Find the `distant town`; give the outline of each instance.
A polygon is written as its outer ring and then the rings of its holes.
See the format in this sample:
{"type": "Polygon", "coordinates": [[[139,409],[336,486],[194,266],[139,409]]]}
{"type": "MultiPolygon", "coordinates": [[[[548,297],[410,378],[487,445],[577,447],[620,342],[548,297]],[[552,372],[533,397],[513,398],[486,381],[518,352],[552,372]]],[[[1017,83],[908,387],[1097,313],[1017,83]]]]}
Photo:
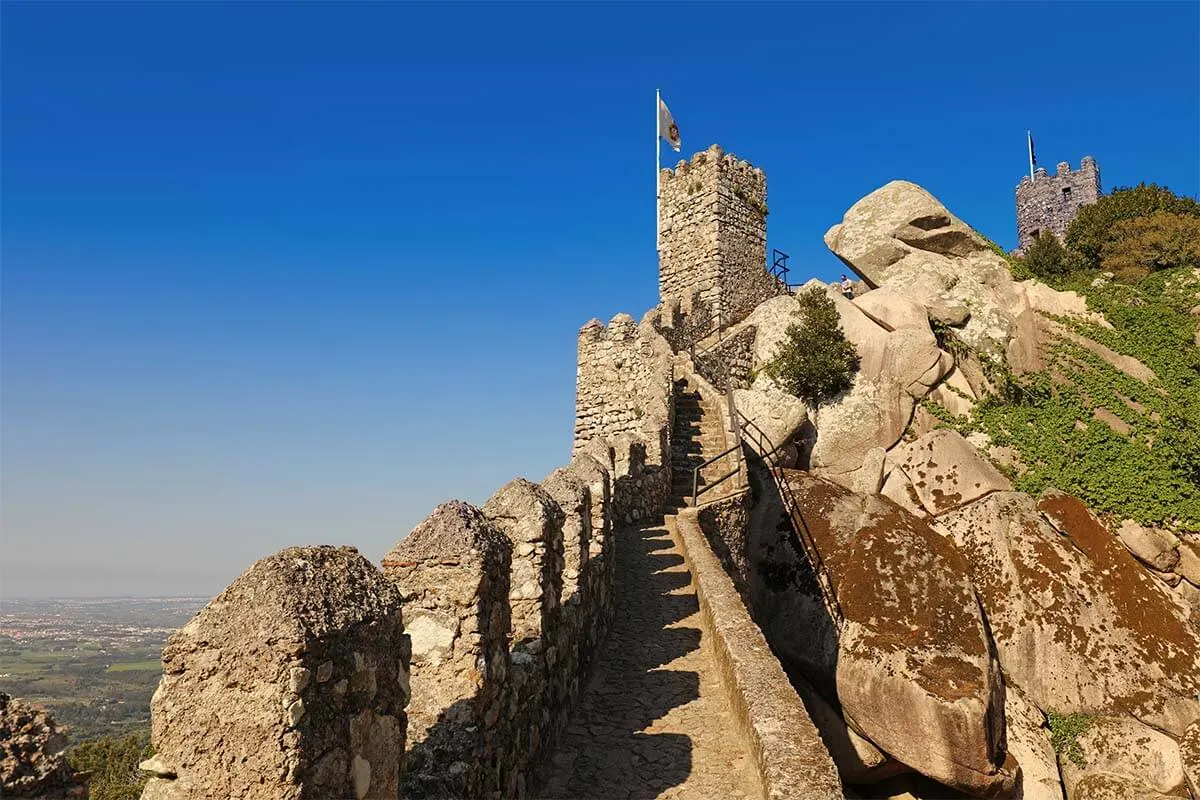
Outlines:
{"type": "Polygon", "coordinates": [[[169,598],[105,598],[5,599],[0,607],[0,691],[48,707],[59,721],[69,726],[72,742],[121,733],[139,732],[149,727],[149,703],[160,674],[160,653],[171,633],[190,619],[211,598],[203,597],[169,598]]]}

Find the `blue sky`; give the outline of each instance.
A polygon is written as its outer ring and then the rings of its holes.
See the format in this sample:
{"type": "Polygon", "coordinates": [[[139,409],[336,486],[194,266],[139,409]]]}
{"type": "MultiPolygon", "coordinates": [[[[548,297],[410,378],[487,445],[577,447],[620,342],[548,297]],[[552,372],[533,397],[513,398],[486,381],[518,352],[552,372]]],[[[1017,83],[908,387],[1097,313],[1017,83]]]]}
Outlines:
{"type": "Polygon", "coordinates": [[[7,596],[215,593],[256,559],[291,544],[348,543],[376,560],[439,502],[456,497],[480,503],[512,476],[538,479],[568,460],[573,416],[576,332],[589,319],[626,311],[638,318],[657,301],[652,182],[653,92],[660,86],[681,128],[685,156],[716,142],[768,172],[770,246],[790,252],[797,277],[835,278],[842,270],[820,239],[854,201],[893,178],[920,182],[958,214],[1008,248],[1016,245],[1012,190],[1026,169],[1025,130],[1032,127],[1042,163],[1096,156],[1106,189],[1146,179],[1194,196],[1200,181],[1200,7],[1194,3],[678,4],[77,4],[5,3],[0,11],[2,265],[3,545],[0,592],[7,596]]]}

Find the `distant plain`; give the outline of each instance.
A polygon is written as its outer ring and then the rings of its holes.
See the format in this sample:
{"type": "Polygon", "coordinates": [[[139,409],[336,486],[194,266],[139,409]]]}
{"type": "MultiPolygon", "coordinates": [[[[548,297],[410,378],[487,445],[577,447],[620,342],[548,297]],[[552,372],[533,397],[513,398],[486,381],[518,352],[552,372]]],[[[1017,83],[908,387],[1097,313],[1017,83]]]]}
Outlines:
{"type": "Polygon", "coordinates": [[[209,598],[189,597],[185,598],[5,599],[0,603],[0,691],[29,702],[46,706],[60,724],[67,726],[72,744],[107,736],[149,731],[149,704],[160,675],[160,653],[171,633],[190,619],[209,598]]]}

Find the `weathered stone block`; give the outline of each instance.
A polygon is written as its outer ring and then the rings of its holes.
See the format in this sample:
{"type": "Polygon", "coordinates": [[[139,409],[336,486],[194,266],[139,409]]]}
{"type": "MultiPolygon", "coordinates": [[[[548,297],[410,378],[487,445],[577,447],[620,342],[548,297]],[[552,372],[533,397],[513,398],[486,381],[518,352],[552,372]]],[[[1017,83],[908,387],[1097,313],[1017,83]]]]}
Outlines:
{"type": "Polygon", "coordinates": [[[405,741],[409,643],[403,629],[400,592],[354,548],[292,547],[257,562],[170,639],[163,653],[164,675],[152,701],[153,736],[156,755],[145,797],[329,798],[394,798],[398,795],[405,741]]]}

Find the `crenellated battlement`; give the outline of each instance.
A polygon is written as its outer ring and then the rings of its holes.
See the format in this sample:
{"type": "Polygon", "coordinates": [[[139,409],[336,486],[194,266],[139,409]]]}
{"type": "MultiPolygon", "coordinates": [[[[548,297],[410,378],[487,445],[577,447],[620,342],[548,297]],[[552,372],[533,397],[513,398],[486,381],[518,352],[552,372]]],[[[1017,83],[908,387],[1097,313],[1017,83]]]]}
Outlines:
{"type": "Polygon", "coordinates": [[[765,270],[767,200],[766,177],[764,171],[714,145],[678,163],[674,169],[663,169],[659,176],[659,212],[660,218],[659,273],[660,304],[664,309],[676,304],[693,304],[696,298],[710,309],[715,319],[724,327],[741,320],[754,306],[774,293],[777,285],[765,270]]]}
{"type": "Polygon", "coordinates": [[[1069,162],[1059,162],[1053,176],[1043,167],[1036,168],[1033,179],[1024,175],[1015,190],[1019,246],[1018,253],[1023,252],[1042,231],[1049,230],[1061,239],[1065,237],[1067,228],[1081,207],[1096,202],[1102,194],[1099,169],[1093,156],[1083,156],[1078,170],[1072,170],[1069,162]]]}
{"type": "Polygon", "coordinates": [[[678,161],[674,169],[664,167],[660,174],[660,180],[664,183],[689,177],[694,178],[716,173],[723,173],[737,177],[748,182],[759,182],[765,195],[765,174],[763,170],[732,154],[726,154],[720,146],[715,144],[706,150],[695,153],[690,160],[682,159],[678,161]]]}

